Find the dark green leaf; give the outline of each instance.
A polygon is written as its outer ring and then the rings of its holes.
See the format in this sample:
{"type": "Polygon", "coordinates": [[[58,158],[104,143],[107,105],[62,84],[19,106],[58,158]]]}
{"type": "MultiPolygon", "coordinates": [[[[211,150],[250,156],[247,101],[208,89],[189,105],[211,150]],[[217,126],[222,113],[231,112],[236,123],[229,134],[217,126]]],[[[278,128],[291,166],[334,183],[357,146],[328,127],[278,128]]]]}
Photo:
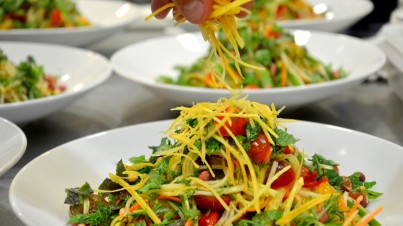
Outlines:
{"type": "Polygon", "coordinates": [[[274,139],[275,144],[279,146],[283,146],[283,147],[288,145],[293,144],[298,141],[293,135],[289,134],[285,131],[278,128],[274,129],[274,131],[278,136],[279,137],[275,138],[274,139]]]}
{"type": "Polygon", "coordinates": [[[85,198],[86,198],[93,193],[93,191],[88,183],[86,182],[85,184],[78,188],[75,188],[65,189],[67,195],[65,199],[65,204],[73,205],[77,205],[82,203],[85,198]]]}

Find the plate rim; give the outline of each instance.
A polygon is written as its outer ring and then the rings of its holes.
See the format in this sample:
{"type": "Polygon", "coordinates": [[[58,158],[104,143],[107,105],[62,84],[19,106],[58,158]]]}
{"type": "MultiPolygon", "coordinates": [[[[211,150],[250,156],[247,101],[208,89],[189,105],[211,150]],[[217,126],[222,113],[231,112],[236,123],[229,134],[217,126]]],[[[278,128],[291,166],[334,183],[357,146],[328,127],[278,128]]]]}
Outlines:
{"type": "Polygon", "coordinates": [[[17,151],[11,160],[6,164],[2,166],[0,166],[0,176],[4,174],[14,166],[22,157],[25,154],[27,146],[27,138],[25,134],[22,130],[22,129],[12,122],[11,121],[0,116],[0,124],[6,125],[10,127],[15,131],[16,131],[18,136],[21,140],[22,142],[19,147],[17,151]]]}

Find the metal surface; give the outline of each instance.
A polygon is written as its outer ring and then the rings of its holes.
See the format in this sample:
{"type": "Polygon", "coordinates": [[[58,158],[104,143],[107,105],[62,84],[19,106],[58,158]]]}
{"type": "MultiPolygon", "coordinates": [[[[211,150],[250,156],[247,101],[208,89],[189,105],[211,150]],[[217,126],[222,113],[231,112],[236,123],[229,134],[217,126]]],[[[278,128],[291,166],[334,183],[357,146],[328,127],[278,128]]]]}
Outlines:
{"type": "MultiPolygon", "coordinates": [[[[177,104],[161,99],[142,87],[114,74],[109,80],[72,105],[62,111],[40,120],[21,126],[28,139],[28,146],[24,156],[13,168],[0,177],[0,225],[10,225],[17,226],[23,224],[14,213],[8,199],[8,191],[13,178],[23,166],[39,155],[57,146],[72,140],[91,134],[115,128],[151,121],[173,118],[177,115],[169,110],[177,104]]],[[[390,90],[385,80],[375,80],[360,85],[352,90],[341,93],[337,96],[301,108],[282,116],[284,117],[317,122],[344,127],[370,134],[403,146],[403,103],[390,90]]],[[[142,40],[152,37],[174,33],[179,31],[132,31],[124,33],[88,47],[109,57],[117,49],[133,42],[142,40]]]]}

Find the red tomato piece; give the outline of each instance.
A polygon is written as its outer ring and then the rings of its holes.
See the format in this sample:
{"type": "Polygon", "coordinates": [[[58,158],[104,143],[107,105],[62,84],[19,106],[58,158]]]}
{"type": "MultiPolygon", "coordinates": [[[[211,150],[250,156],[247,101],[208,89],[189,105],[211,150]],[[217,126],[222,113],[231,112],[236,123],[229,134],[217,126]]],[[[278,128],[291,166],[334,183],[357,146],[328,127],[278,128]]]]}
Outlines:
{"type": "Polygon", "coordinates": [[[53,9],[51,12],[50,19],[51,17],[51,24],[55,26],[61,26],[62,24],[62,20],[61,11],[57,9],[53,9]]]}
{"type": "Polygon", "coordinates": [[[267,162],[270,160],[270,156],[272,151],[270,143],[265,134],[259,134],[256,138],[256,139],[251,142],[250,149],[248,150],[248,154],[249,156],[255,164],[262,164],[267,162]]]}
{"type": "Polygon", "coordinates": [[[318,186],[319,184],[323,182],[327,181],[329,180],[325,177],[323,177],[318,180],[317,177],[317,172],[315,171],[310,171],[307,167],[303,166],[302,165],[301,174],[301,178],[302,176],[304,180],[304,184],[303,187],[308,187],[310,188],[318,186]]]}
{"type": "MultiPolygon", "coordinates": [[[[240,135],[245,136],[246,134],[246,125],[249,124],[249,120],[245,118],[232,118],[228,119],[231,120],[231,124],[229,121],[225,122],[225,126],[236,136],[240,135]]],[[[219,130],[222,136],[227,137],[231,136],[230,135],[224,127],[221,127],[219,130]]],[[[217,117],[221,120],[225,117],[217,117]]]]}
{"type": "MultiPolygon", "coordinates": [[[[224,206],[219,202],[217,198],[213,196],[197,195],[194,197],[197,206],[200,210],[205,211],[216,211],[221,212],[225,210],[224,206]]],[[[228,206],[231,201],[231,197],[227,196],[221,196],[221,197],[228,206]]]]}
{"type": "MultiPolygon", "coordinates": [[[[279,178],[278,178],[272,183],[271,187],[275,189],[282,188],[280,187],[285,187],[289,185],[293,182],[295,178],[295,174],[291,167],[290,169],[289,169],[282,174],[281,174],[279,178]]],[[[284,161],[280,161],[277,167],[277,172],[281,170],[289,165],[290,164],[284,161]]]]}
{"type": "Polygon", "coordinates": [[[283,151],[284,154],[290,154],[293,152],[291,150],[287,145],[283,151]]]}
{"type": "Polygon", "coordinates": [[[212,211],[207,214],[201,214],[201,216],[199,220],[198,221],[198,225],[201,226],[212,226],[216,225],[220,218],[221,217],[219,212],[213,211],[212,211]]]}

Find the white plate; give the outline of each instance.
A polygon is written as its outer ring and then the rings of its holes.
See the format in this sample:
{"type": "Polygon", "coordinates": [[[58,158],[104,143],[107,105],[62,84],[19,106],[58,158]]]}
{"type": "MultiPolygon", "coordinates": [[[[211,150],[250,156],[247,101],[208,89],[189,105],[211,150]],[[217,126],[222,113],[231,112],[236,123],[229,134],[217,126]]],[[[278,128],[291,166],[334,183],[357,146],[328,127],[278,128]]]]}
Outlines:
{"type": "Polygon", "coordinates": [[[16,41],[39,42],[60,44],[78,46],[83,46],[101,40],[122,30],[136,21],[140,15],[137,5],[128,2],[122,1],[94,0],[77,0],[77,6],[83,16],[89,19],[92,25],[87,27],[67,28],[37,29],[16,29],[0,31],[0,40],[5,41],[16,41]]]}
{"type": "Polygon", "coordinates": [[[9,170],[13,166],[17,163],[24,153],[26,149],[27,144],[27,140],[25,135],[20,128],[11,122],[5,119],[0,117],[0,176],[9,170]]]}
{"type": "MultiPolygon", "coordinates": [[[[203,101],[215,101],[219,98],[232,96],[227,90],[189,87],[157,83],[156,80],[159,75],[171,75],[175,77],[178,73],[172,69],[177,65],[189,65],[199,57],[207,53],[207,44],[198,32],[158,38],[130,45],[114,53],[111,58],[112,68],[120,75],[149,88],[161,97],[183,104],[190,104],[203,101]]],[[[385,54],[371,43],[351,37],[329,33],[301,31],[294,31],[298,43],[305,43],[308,50],[313,56],[326,63],[331,63],[336,68],[341,66],[350,73],[348,78],[317,84],[307,85],[303,87],[292,87],[254,90],[245,90],[244,93],[249,95],[251,100],[269,104],[274,103],[279,106],[285,106],[289,109],[304,105],[335,95],[360,83],[368,76],[380,69],[385,61],[385,54]]]]}
{"type": "Polygon", "coordinates": [[[108,59],[98,53],[74,47],[56,45],[52,44],[29,43],[21,42],[0,42],[0,47],[12,62],[17,63],[26,59],[28,55],[32,55],[38,65],[42,65],[46,74],[50,74],[60,76],[59,83],[67,87],[66,91],[58,95],[19,102],[14,103],[0,104],[0,116],[5,118],[18,124],[27,122],[38,119],[60,110],[79,98],[86,93],[109,78],[111,74],[111,68],[108,59]]]}
{"type": "Polygon", "coordinates": [[[338,1],[330,0],[308,0],[307,2],[316,7],[324,7],[328,8],[328,11],[323,19],[304,19],[281,21],[278,22],[278,25],[289,28],[312,30],[326,31],[333,32],[339,32],[344,30],[348,28],[370,13],[373,9],[373,3],[369,0],[336,0],[338,1]]]}
{"type": "MultiPolygon", "coordinates": [[[[307,0],[308,3],[319,10],[324,8],[328,9],[325,18],[313,19],[300,19],[277,21],[278,25],[288,28],[308,30],[312,30],[334,32],[340,32],[348,28],[373,11],[373,3],[369,0],[307,0]]],[[[144,23],[141,25],[151,27],[158,26],[171,26],[174,24],[171,12],[164,21],[160,21],[153,19],[148,23],[144,23]]],[[[190,32],[196,31],[200,28],[190,23],[186,22],[178,26],[190,32]]],[[[147,15],[151,12],[150,5],[143,8],[143,14],[147,15]]]]}
{"type": "Polygon", "coordinates": [[[388,79],[388,84],[391,90],[403,101],[403,63],[402,65],[403,57],[403,23],[396,23],[394,24],[388,24],[384,26],[381,31],[381,35],[385,40],[385,42],[381,43],[380,47],[382,48],[391,64],[389,68],[388,79]]]}
{"type": "MultiPolygon", "coordinates": [[[[116,163],[121,159],[125,162],[131,157],[150,153],[148,146],[159,145],[163,133],[172,121],[160,121],[112,130],[79,139],[57,147],[41,155],[23,167],[13,180],[9,192],[9,199],[13,209],[18,217],[28,225],[65,225],[68,219],[68,206],[63,204],[65,196],[65,188],[78,187],[87,182],[96,187],[102,182],[109,172],[115,172],[116,163]]],[[[385,194],[369,205],[370,211],[381,205],[385,207],[377,219],[385,225],[403,225],[403,198],[400,193],[403,185],[403,148],[384,140],[358,132],[333,126],[315,123],[299,121],[295,123],[287,124],[290,132],[301,140],[296,144],[309,154],[318,153],[339,163],[342,174],[350,174],[356,171],[362,171],[369,181],[376,180],[377,184],[373,189],[385,194]]]]}

